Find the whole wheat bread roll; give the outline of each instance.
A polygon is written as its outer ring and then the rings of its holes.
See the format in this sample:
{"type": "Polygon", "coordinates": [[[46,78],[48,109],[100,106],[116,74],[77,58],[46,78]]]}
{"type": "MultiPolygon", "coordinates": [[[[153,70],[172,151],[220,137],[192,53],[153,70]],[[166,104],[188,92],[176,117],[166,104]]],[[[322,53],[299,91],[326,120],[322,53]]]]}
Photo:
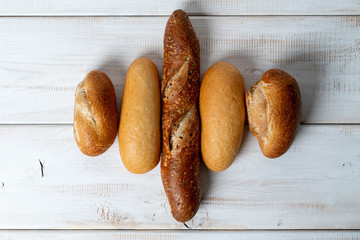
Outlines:
{"type": "Polygon", "coordinates": [[[79,83],[76,89],[75,98],[74,121],[74,127],[73,129],[76,142],[82,153],[89,156],[96,156],[105,152],[113,143],[116,137],[118,125],[118,116],[116,98],[114,87],[111,81],[106,74],[100,71],[93,71],[88,73],[83,81],[79,83]]]}
{"type": "Polygon", "coordinates": [[[302,109],[300,89],[295,79],[287,73],[278,69],[272,69],[264,73],[260,81],[248,90],[246,94],[246,101],[249,126],[252,133],[257,139],[264,155],[269,158],[275,158],[280,156],[286,152],[291,145],[294,139],[301,120],[302,109]]]}
{"type": "Polygon", "coordinates": [[[199,144],[200,137],[198,109],[198,100],[200,81],[200,48],[198,39],[189,19],[185,12],[181,10],[177,10],[170,17],[167,23],[164,36],[164,58],[163,73],[161,85],[162,105],[163,103],[162,124],[163,144],[161,166],[161,175],[164,188],[170,204],[173,217],[180,222],[185,222],[190,220],[196,213],[199,207],[201,195],[200,189],[199,172],[200,159],[199,144]]]}
{"type": "Polygon", "coordinates": [[[245,107],[245,89],[243,77],[237,68],[231,64],[226,62],[219,62],[210,67],[206,72],[202,81],[201,85],[199,102],[201,123],[201,151],[204,162],[209,169],[218,172],[227,169],[233,162],[240,148],[243,132],[246,112],[245,107]]]}
{"type": "Polygon", "coordinates": [[[155,64],[150,60],[146,58],[139,58],[132,63],[129,68],[127,74],[122,99],[121,113],[118,136],[119,138],[119,146],[121,158],[125,166],[130,172],[138,174],[145,173],[154,168],[158,163],[160,159],[160,120],[161,112],[160,85],[158,72],[155,64]]]}

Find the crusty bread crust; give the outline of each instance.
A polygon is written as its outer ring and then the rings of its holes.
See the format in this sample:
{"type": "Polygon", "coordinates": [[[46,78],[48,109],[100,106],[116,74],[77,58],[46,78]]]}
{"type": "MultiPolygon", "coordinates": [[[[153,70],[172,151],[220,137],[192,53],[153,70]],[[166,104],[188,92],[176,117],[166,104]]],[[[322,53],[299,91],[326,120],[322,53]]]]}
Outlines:
{"type": "Polygon", "coordinates": [[[223,171],[229,167],[233,162],[239,150],[241,143],[245,120],[246,113],[245,106],[245,89],[243,77],[237,68],[231,64],[226,62],[219,62],[210,67],[206,72],[202,81],[201,85],[199,102],[201,123],[201,151],[204,162],[208,168],[214,171],[223,171]]]}
{"type": "Polygon", "coordinates": [[[90,156],[96,156],[105,152],[113,143],[116,137],[117,131],[118,117],[115,92],[113,84],[106,74],[100,71],[92,71],[86,75],[85,79],[77,85],[75,96],[74,123],[74,134],[77,145],[83,154],[90,156]]]}
{"type": "Polygon", "coordinates": [[[249,126],[252,133],[257,139],[263,153],[266,157],[273,158],[279,157],[287,151],[291,145],[295,137],[296,133],[301,121],[302,109],[300,89],[295,79],[287,73],[278,69],[272,69],[264,73],[260,81],[248,90],[246,94],[246,101],[248,116],[249,126]]]}
{"type": "Polygon", "coordinates": [[[185,222],[190,220],[197,212],[200,202],[201,194],[200,190],[199,171],[200,157],[199,143],[200,129],[199,131],[198,101],[200,78],[200,48],[198,39],[189,19],[185,12],[181,10],[177,10],[170,17],[167,23],[164,38],[164,60],[161,90],[163,109],[162,117],[163,145],[161,165],[161,174],[164,187],[170,204],[173,217],[180,222],[185,222]]]}
{"type": "Polygon", "coordinates": [[[130,172],[138,174],[146,173],[155,167],[158,163],[160,159],[161,138],[160,129],[161,102],[160,97],[160,85],[158,71],[155,64],[149,59],[145,58],[138,58],[130,66],[127,73],[122,99],[121,114],[119,128],[119,146],[121,158],[125,166],[130,172]]]}

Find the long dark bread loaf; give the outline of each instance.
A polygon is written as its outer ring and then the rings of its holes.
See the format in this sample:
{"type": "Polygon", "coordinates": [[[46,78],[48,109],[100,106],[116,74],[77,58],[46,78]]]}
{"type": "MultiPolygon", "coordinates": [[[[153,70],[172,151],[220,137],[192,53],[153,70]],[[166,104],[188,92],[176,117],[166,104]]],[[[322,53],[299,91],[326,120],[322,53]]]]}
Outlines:
{"type": "Polygon", "coordinates": [[[201,196],[199,175],[200,155],[199,144],[200,138],[198,106],[198,101],[200,82],[200,50],[199,41],[188,17],[184,11],[180,10],[176,10],[170,17],[166,26],[164,38],[164,62],[161,89],[163,109],[162,118],[162,128],[163,144],[161,166],[161,172],[162,180],[170,205],[172,214],[175,219],[180,222],[186,222],[193,218],[199,208],[201,196]]]}

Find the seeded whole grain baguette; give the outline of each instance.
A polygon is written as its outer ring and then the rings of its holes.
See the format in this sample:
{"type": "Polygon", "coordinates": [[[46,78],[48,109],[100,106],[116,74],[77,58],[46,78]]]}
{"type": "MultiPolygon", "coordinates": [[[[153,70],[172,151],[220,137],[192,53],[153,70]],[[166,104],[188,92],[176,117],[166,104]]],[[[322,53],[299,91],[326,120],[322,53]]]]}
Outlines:
{"type": "Polygon", "coordinates": [[[201,196],[199,175],[200,155],[199,143],[200,137],[198,106],[198,100],[200,84],[200,50],[199,41],[188,17],[184,11],[180,10],[176,10],[170,17],[167,23],[164,36],[164,60],[161,90],[163,108],[162,119],[162,131],[163,144],[161,166],[161,175],[164,188],[170,204],[172,214],[175,219],[180,222],[186,222],[193,218],[199,208],[201,196]]]}

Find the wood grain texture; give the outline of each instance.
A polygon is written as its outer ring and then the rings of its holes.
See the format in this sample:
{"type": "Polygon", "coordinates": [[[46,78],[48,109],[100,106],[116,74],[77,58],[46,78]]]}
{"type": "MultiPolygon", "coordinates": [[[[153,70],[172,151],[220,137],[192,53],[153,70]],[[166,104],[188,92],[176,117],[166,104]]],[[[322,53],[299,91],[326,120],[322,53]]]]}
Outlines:
{"type": "Polygon", "coordinates": [[[27,231],[22,231],[16,230],[8,231],[4,231],[0,231],[0,240],[41,240],[45,239],[60,240],[71,240],[75,239],[80,240],[97,240],[101,239],[116,240],[120,239],[131,240],[139,239],[144,240],[184,240],[199,239],[216,240],[220,239],[253,240],[261,240],[265,239],[272,240],[285,240],[289,239],[306,240],[360,240],[360,231],[193,231],[189,230],[165,231],[151,231],[147,230],[143,231],[111,230],[96,230],[80,231],[72,230],[68,231],[56,230],[45,230],[41,231],[37,230],[27,231]]]}
{"type": "MultiPolygon", "coordinates": [[[[176,222],[171,215],[169,206],[161,183],[159,166],[144,175],[135,175],[126,171],[119,156],[117,141],[107,152],[96,158],[87,157],[78,151],[72,132],[72,126],[4,126],[0,127],[0,229],[179,229],[185,229],[184,225],[176,222]],[[43,178],[39,159],[43,165],[43,178]]],[[[360,140],[360,126],[322,126],[302,125],[294,143],[287,153],[277,159],[270,160],[263,156],[255,138],[251,136],[249,129],[245,127],[242,147],[232,166],[224,172],[219,173],[211,172],[202,165],[201,172],[201,181],[203,192],[203,201],[197,214],[187,225],[194,229],[360,229],[360,151],[358,147],[360,140]]]]}
{"type": "Polygon", "coordinates": [[[38,15],[42,16],[63,15],[69,16],[88,15],[169,15],[176,9],[181,8],[185,10],[191,15],[356,15],[360,13],[360,3],[356,0],[321,0],[317,1],[307,0],[274,0],[270,1],[262,0],[244,0],[240,1],[236,0],[177,0],[173,1],[159,0],[150,2],[145,0],[136,1],[120,0],[122,1],[112,0],[95,1],[83,0],[74,1],[70,0],[64,0],[60,1],[54,0],[2,0],[0,3],[0,15],[5,16],[25,16],[38,15]]]}
{"type": "MultiPolygon", "coordinates": [[[[0,119],[0,123],[72,123],[75,87],[89,71],[96,69],[104,71],[114,83],[119,106],[127,68],[134,59],[142,56],[153,59],[161,73],[162,59],[162,41],[167,17],[76,17],[7,18],[0,18],[0,27],[5,34],[0,38],[0,119]]],[[[360,123],[360,67],[360,17],[298,17],[191,17],[191,21],[200,40],[201,50],[201,73],[216,62],[223,60],[230,62],[241,71],[245,79],[246,89],[259,80],[263,72],[271,68],[279,68],[288,72],[299,82],[303,101],[303,123],[360,123]]]]}

